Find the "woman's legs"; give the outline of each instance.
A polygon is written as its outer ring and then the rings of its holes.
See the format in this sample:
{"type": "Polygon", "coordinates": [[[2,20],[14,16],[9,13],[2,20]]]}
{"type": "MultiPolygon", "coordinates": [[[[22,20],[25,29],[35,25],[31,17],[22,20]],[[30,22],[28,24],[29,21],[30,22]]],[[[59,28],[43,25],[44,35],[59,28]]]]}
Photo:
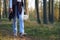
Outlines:
{"type": "Polygon", "coordinates": [[[15,15],[13,19],[13,30],[14,36],[17,36],[17,6],[15,6],[15,14],[14,12],[15,15]]]}
{"type": "Polygon", "coordinates": [[[19,16],[19,28],[20,26],[19,31],[20,33],[24,34],[24,18],[23,20],[24,14],[24,8],[22,8],[22,12],[19,16]]]}
{"type": "Polygon", "coordinates": [[[14,18],[13,21],[13,30],[14,36],[17,36],[17,18],[14,18]]]}
{"type": "Polygon", "coordinates": [[[21,16],[20,14],[19,16],[19,33],[24,33],[24,21],[21,16]]]}

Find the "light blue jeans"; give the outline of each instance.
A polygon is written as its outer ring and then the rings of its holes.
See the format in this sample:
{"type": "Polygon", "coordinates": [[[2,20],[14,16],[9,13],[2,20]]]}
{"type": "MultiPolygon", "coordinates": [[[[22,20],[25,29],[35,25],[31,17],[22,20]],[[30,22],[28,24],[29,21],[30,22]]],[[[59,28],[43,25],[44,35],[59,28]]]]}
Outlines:
{"type": "Polygon", "coordinates": [[[17,5],[15,8],[16,9],[15,12],[15,16],[13,20],[13,31],[15,36],[17,36],[17,31],[18,33],[17,28],[17,12],[19,17],[18,20],[19,18],[19,33],[23,33],[24,35],[24,18],[23,20],[24,16],[24,7],[22,7],[22,13],[20,15],[17,9],[17,5]]]}

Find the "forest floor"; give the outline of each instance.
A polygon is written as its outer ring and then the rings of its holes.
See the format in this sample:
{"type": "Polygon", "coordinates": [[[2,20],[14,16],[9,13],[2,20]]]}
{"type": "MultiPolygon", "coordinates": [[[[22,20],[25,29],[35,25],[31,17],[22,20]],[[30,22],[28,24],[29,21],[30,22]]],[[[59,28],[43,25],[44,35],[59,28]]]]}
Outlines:
{"type": "MultiPolygon", "coordinates": [[[[25,37],[22,38],[20,37],[19,36],[15,37],[13,36],[13,32],[12,32],[12,21],[11,22],[7,20],[0,20],[0,40],[60,40],[60,22],[54,22],[54,24],[39,24],[35,22],[32,22],[32,21],[25,21],[25,31],[27,34],[25,37]]],[[[19,27],[18,27],[18,30],[19,30],[19,27]]],[[[18,26],[20,26],[18,25],[18,26]]],[[[18,32],[19,32],[19,31],[18,32]]]]}

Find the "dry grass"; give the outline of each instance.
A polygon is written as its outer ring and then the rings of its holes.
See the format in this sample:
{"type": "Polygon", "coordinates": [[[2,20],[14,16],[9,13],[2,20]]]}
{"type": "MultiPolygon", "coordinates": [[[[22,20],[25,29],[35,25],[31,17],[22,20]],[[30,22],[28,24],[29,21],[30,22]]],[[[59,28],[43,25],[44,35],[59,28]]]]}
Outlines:
{"type": "MultiPolygon", "coordinates": [[[[20,38],[20,37],[15,38],[15,39],[17,39],[17,40],[59,40],[60,39],[60,22],[55,22],[55,24],[48,24],[46,25],[46,24],[38,24],[36,21],[25,21],[25,31],[27,33],[27,36],[23,38],[20,38]]],[[[0,40],[14,40],[14,37],[13,36],[11,36],[11,33],[12,33],[12,25],[11,22],[8,21],[8,24],[6,24],[6,21],[4,21],[4,23],[0,24],[0,40]],[[4,30],[4,31],[1,31],[1,30],[4,30]],[[4,24],[5,23],[5,24],[4,24]]]]}

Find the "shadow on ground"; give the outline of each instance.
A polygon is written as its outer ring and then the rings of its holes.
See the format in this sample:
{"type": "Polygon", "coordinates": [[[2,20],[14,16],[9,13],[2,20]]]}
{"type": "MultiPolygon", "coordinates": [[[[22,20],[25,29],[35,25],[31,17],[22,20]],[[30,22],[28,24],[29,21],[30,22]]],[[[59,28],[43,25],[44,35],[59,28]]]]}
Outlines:
{"type": "Polygon", "coordinates": [[[28,36],[26,36],[22,38],[18,36],[16,37],[13,36],[13,32],[12,32],[8,29],[4,28],[0,28],[0,40],[32,40],[32,38],[28,36]]]}

